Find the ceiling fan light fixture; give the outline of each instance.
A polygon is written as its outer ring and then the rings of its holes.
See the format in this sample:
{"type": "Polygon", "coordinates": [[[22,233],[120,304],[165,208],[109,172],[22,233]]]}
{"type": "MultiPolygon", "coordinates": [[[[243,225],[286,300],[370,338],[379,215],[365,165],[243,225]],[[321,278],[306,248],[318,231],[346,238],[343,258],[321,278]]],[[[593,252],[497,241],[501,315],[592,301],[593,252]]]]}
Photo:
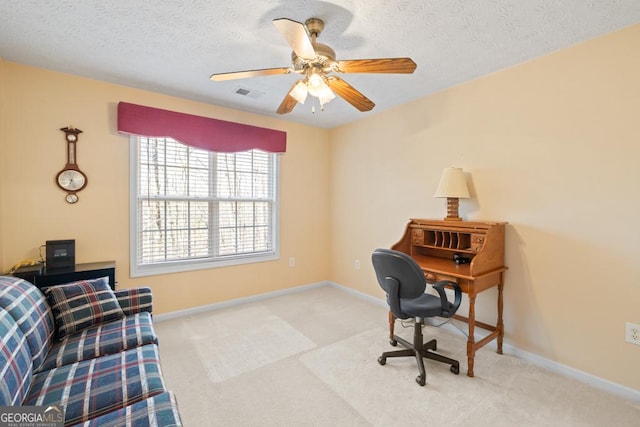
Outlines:
{"type": "Polygon", "coordinates": [[[297,82],[290,91],[289,95],[302,105],[306,100],[308,94],[318,99],[322,110],[324,105],[336,97],[336,96],[329,86],[326,77],[317,71],[314,70],[309,72],[308,77],[297,82]]]}
{"type": "Polygon", "coordinates": [[[309,94],[317,98],[322,106],[327,103],[331,101],[335,96],[335,95],[328,85],[326,77],[320,72],[313,70],[315,71],[311,72],[307,79],[307,87],[309,94]]]}
{"type": "Polygon", "coordinates": [[[326,87],[326,91],[325,91],[319,96],[318,96],[320,104],[323,106],[323,105],[328,103],[335,98],[336,95],[331,90],[329,87],[326,87]]]}
{"type": "Polygon", "coordinates": [[[318,98],[324,94],[329,89],[323,78],[319,73],[313,73],[308,76],[307,82],[307,86],[309,93],[313,96],[318,98]]]}
{"type": "Polygon", "coordinates": [[[307,97],[308,92],[307,85],[305,80],[299,80],[296,84],[291,90],[289,94],[292,97],[299,103],[304,104],[307,97]]]}

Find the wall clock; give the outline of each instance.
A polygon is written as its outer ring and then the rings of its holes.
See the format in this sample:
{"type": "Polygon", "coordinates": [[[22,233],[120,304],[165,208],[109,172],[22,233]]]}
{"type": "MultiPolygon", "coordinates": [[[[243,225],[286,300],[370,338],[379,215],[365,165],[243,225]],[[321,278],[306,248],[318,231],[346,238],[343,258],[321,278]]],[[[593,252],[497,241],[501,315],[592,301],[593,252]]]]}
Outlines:
{"type": "Polygon", "coordinates": [[[67,192],[65,199],[70,204],[76,203],[79,199],[77,193],[86,187],[87,183],[87,177],[79,168],[77,162],[77,153],[76,146],[79,135],[83,131],[70,127],[60,128],[65,134],[65,139],[67,146],[67,163],[63,169],[56,175],[56,183],[61,189],[67,192]]]}

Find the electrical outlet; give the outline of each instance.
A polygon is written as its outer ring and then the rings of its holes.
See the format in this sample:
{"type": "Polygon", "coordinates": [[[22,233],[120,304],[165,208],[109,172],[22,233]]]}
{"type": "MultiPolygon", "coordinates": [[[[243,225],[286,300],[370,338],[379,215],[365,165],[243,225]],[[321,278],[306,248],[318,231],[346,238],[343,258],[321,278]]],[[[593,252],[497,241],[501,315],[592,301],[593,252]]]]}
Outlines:
{"type": "Polygon", "coordinates": [[[359,270],[360,268],[360,260],[355,260],[354,266],[356,270],[359,270]]]}
{"type": "Polygon", "coordinates": [[[295,259],[294,257],[290,257],[289,260],[289,267],[295,267],[295,259]]]}
{"type": "Polygon", "coordinates": [[[626,331],[625,338],[627,342],[632,343],[638,345],[640,345],[640,325],[627,322],[626,325],[626,331]]]}

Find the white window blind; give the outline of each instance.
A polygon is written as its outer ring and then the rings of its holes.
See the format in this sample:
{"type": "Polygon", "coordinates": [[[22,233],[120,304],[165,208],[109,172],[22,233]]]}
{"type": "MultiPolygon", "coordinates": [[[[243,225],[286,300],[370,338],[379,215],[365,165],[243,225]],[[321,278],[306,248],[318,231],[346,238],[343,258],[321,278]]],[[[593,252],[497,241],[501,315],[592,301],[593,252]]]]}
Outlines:
{"type": "Polygon", "coordinates": [[[132,137],[132,174],[135,178],[135,190],[132,182],[132,216],[135,220],[135,228],[132,232],[132,276],[136,276],[265,260],[277,258],[277,190],[277,155],[256,150],[233,153],[215,153],[184,145],[169,138],[132,137]]]}

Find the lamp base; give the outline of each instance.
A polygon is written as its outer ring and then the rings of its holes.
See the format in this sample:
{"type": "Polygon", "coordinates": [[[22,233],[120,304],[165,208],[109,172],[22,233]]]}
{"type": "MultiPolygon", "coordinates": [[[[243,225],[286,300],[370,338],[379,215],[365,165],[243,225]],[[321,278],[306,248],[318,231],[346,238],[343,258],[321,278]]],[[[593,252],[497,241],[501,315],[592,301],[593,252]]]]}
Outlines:
{"type": "Polygon", "coordinates": [[[458,214],[459,208],[459,198],[447,198],[447,217],[444,218],[445,221],[462,221],[458,214]]]}

